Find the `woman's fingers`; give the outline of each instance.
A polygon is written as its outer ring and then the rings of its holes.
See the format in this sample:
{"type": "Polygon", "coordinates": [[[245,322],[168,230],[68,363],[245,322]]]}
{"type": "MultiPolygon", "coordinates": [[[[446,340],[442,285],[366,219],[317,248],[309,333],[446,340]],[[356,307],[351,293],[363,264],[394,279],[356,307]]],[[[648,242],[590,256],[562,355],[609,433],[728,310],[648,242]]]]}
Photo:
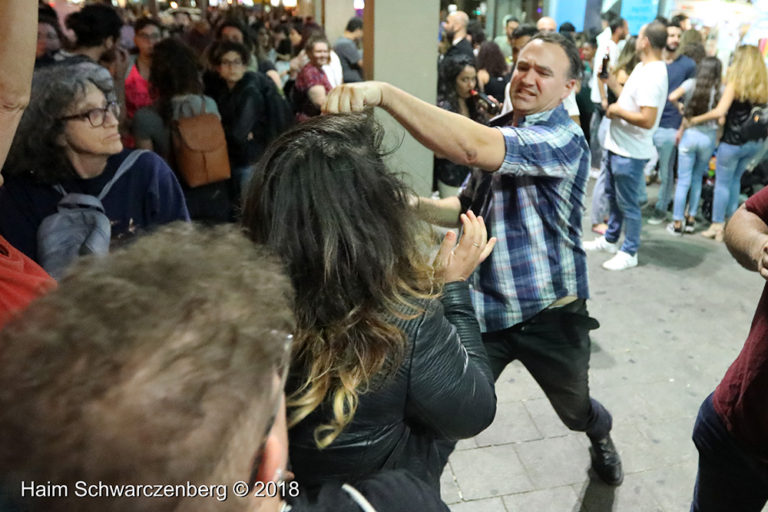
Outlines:
{"type": "Polygon", "coordinates": [[[478,263],[483,263],[491,253],[498,239],[494,237],[487,241],[488,242],[483,249],[480,255],[478,263]]]}
{"type": "Polygon", "coordinates": [[[445,236],[441,244],[436,257],[435,261],[439,269],[440,268],[445,268],[447,265],[450,258],[451,252],[455,246],[456,238],[456,234],[450,230],[445,236]]]}

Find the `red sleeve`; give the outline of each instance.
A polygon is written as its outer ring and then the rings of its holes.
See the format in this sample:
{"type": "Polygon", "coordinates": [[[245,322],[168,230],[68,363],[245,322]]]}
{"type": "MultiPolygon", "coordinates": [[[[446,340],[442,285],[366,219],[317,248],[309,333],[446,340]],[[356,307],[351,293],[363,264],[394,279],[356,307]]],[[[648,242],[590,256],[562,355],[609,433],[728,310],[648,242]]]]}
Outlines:
{"type": "Polygon", "coordinates": [[[40,267],[25,255],[14,248],[0,236],[0,329],[12,318],[14,314],[24,309],[36,298],[56,288],[56,282],[40,267]]]}
{"type": "Polygon", "coordinates": [[[746,204],[746,209],[759,217],[768,225],[768,187],[762,189],[747,200],[746,204]]]}

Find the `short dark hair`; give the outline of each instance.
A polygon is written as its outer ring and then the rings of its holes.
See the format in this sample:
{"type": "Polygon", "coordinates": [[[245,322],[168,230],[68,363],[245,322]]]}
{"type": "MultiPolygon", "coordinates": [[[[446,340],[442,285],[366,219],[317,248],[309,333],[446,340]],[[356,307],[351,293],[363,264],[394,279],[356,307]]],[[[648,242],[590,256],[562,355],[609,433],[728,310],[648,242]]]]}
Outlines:
{"type": "Polygon", "coordinates": [[[471,20],[467,27],[467,32],[471,37],[473,46],[479,45],[486,41],[486,37],[485,32],[483,28],[481,23],[476,20],[471,20]]]}
{"type": "Polygon", "coordinates": [[[609,23],[609,24],[617,17],[616,13],[610,10],[604,12],[600,14],[600,19],[609,23]]]}
{"type": "Polygon", "coordinates": [[[669,21],[666,17],[659,15],[655,17],[653,21],[656,21],[662,23],[665,27],[669,25],[669,21]]]}
{"type": "Polygon", "coordinates": [[[92,47],[101,45],[108,37],[112,37],[116,43],[119,37],[123,22],[116,10],[111,6],[103,4],[88,4],[79,11],[69,14],[64,22],[66,26],[76,34],[76,46],[92,47]]]}
{"type": "Polygon", "coordinates": [[[150,25],[154,26],[162,33],[163,28],[159,21],[153,18],[149,17],[142,17],[135,21],[133,26],[135,34],[141,31],[141,30],[150,25]]]}
{"type": "Polygon", "coordinates": [[[648,38],[652,48],[657,49],[662,49],[666,46],[667,34],[667,26],[658,21],[654,21],[645,26],[645,36],[648,38]]]}
{"type": "Polygon", "coordinates": [[[314,51],[314,46],[318,43],[324,42],[328,45],[330,50],[330,44],[326,36],[321,32],[316,32],[308,38],[304,46],[305,51],[309,51],[310,49],[314,51]]]}
{"type": "Polygon", "coordinates": [[[570,22],[566,21],[560,25],[559,30],[560,33],[568,32],[569,33],[574,33],[576,30],[574,25],[570,22]]]}
{"type": "Polygon", "coordinates": [[[236,52],[239,56],[244,66],[248,66],[250,59],[250,53],[246,47],[242,44],[230,41],[219,41],[211,48],[210,61],[215,67],[221,65],[221,60],[226,53],[231,52],[236,52]]]}
{"type": "MultiPolygon", "coordinates": [[[[0,472],[6,485],[14,482],[12,498],[19,498],[18,481],[36,478],[72,485],[79,480],[116,484],[145,482],[175,484],[194,481],[228,482],[237,478],[232,469],[214,467],[236,449],[257,451],[281,398],[279,378],[288,363],[288,346],[294,326],[290,282],[272,252],[249,241],[234,227],[201,228],[186,222],[164,227],[105,258],[81,258],[57,290],[40,299],[3,330],[0,375],[0,438],[7,440],[0,447],[0,472]],[[244,429],[253,429],[247,448],[236,444],[244,429]]],[[[184,496],[120,501],[113,498],[85,499],[70,496],[32,501],[30,511],[177,510],[184,496]]]]}
{"type": "Polygon", "coordinates": [[[553,32],[540,32],[532,37],[528,44],[534,41],[539,40],[551,44],[555,44],[561,47],[565,53],[569,61],[569,67],[568,78],[577,80],[581,78],[583,69],[583,65],[580,56],[579,52],[574,42],[569,38],[561,34],[553,32]]]}
{"type": "Polygon", "coordinates": [[[539,32],[535,25],[527,24],[522,24],[517,27],[513,32],[511,36],[513,40],[522,37],[532,37],[539,32]]]}
{"type": "Polygon", "coordinates": [[[626,22],[627,21],[623,18],[619,16],[618,16],[611,21],[610,22],[610,29],[612,34],[616,32],[619,28],[623,28],[626,22]]]}
{"type": "Polygon", "coordinates": [[[360,29],[363,29],[363,20],[356,16],[350,19],[347,24],[345,30],[349,32],[353,32],[360,29]]]}
{"type": "Polygon", "coordinates": [[[670,23],[671,24],[681,27],[682,23],[683,22],[688,19],[688,16],[682,13],[678,13],[671,18],[670,23]]]}
{"type": "Polygon", "coordinates": [[[509,15],[505,17],[504,21],[505,27],[508,23],[513,22],[520,23],[517,17],[510,15],[509,15]]]}

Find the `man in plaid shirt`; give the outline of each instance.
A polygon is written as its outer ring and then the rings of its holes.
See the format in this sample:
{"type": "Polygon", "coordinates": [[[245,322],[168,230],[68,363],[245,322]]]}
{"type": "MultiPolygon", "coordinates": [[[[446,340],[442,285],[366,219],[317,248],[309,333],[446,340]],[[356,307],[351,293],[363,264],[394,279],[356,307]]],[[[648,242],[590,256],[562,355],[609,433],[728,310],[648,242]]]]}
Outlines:
{"type": "Polygon", "coordinates": [[[469,279],[491,367],[496,379],[511,360],[519,359],[538,382],[563,422],[572,430],[585,432],[591,440],[592,468],[607,483],[618,486],[623,480],[622,464],[610,436],[612,416],[600,403],[590,397],[588,379],[590,348],[589,330],[600,326],[587,312],[588,285],[585,253],[581,243],[581,222],[591,154],[580,128],[571,121],[561,102],[574,89],[582,67],[577,49],[571,41],[556,33],[539,34],[521,50],[511,82],[510,95],[514,110],[510,115],[511,127],[491,128],[433,106],[385,83],[369,82],[341,86],[330,93],[325,109],[329,112],[361,111],[367,106],[378,106],[388,111],[420,142],[440,156],[476,168],[458,196],[435,200],[423,198],[414,201],[420,215],[429,222],[450,227],[458,226],[459,214],[470,209],[485,218],[491,235],[499,239],[494,251],[469,279]]]}

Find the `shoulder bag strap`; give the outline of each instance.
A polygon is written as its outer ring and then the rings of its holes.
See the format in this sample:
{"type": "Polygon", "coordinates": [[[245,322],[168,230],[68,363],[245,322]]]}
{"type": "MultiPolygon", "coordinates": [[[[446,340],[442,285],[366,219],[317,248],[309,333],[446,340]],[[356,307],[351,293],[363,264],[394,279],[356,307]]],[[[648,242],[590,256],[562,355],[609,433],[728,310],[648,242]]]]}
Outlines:
{"type": "Polygon", "coordinates": [[[377,512],[376,510],[364,496],[356,489],[350,485],[345,483],[342,487],[342,490],[344,490],[360,508],[364,512],[377,512]]]}
{"type": "Polygon", "coordinates": [[[126,157],[118,168],[114,176],[103,188],[98,197],[99,200],[103,200],[109,192],[114,184],[118,181],[120,177],[127,172],[141,155],[148,152],[148,150],[134,150],[126,157]]]}

